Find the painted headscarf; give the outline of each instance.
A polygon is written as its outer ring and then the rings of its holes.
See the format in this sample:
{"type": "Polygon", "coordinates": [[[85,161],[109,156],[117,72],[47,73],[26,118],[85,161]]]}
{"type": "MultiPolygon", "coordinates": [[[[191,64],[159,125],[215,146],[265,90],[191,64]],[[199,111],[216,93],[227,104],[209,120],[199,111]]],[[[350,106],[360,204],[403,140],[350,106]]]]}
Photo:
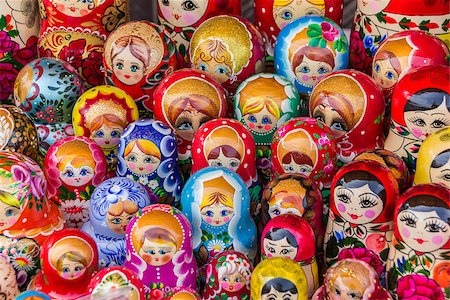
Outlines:
{"type": "Polygon", "coordinates": [[[376,86],[375,82],[368,75],[351,69],[333,72],[323,79],[313,88],[309,102],[309,116],[317,118],[328,125],[335,135],[338,151],[338,159],[345,163],[350,161],[361,152],[383,147],[384,143],[383,124],[385,107],[384,98],[380,88],[376,86]],[[333,124],[327,124],[329,122],[324,115],[324,109],[317,109],[321,105],[333,109],[340,117],[344,126],[338,129],[333,127],[333,124]]]}
{"type": "Polygon", "coordinates": [[[250,196],[247,187],[239,175],[232,171],[222,167],[208,167],[194,173],[186,183],[182,193],[181,205],[183,212],[188,218],[192,225],[193,231],[193,240],[194,252],[199,263],[199,265],[203,265],[216,254],[228,250],[234,250],[243,253],[251,260],[256,257],[257,242],[256,235],[257,232],[255,223],[250,216],[250,196]],[[213,218],[205,211],[203,215],[201,211],[207,206],[222,205],[226,211],[227,220],[223,219],[221,224],[214,226],[212,219],[208,223],[208,218],[213,218]]]}
{"type": "Polygon", "coordinates": [[[168,205],[160,204],[155,204],[142,209],[128,225],[126,235],[126,249],[127,253],[125,267],[136,273],[143,283],[147,292],[153,292],[158,291],[162,292],[161,296],[177,286],[183,286],[196,289],[196,274],[197,268],[193,253],[192,234],[192,228],[188,220],[181,211],[168,205]],[[153,254],[142,249],[145,245],[150,240],[161,245],[171,245],[172,258],[163,264],[153,265],[147,261],[147,257],[156,254],[153,254]]]}
{"type": "Polygon", "coordinates": [[[176,147],[176,140],[172,132],[164,123],[150,119],[141,119],[128,125],[125,129],[120,139],[118,150],[118,162],[117,175],[134,180],[145,186],[149,192],[157,195],[159,203],[166,203],[178,205],[180,200],[182,185],[181,176],[178,167],[178,155],[176,147]],[[130,169],[127,165],[127,156],[134,147],[138,147],[141,152],[150,156],[157,157],[160,162],[156,168],[145,174],[138,174],[130,169]]]}
{"type": "Polygon", "coordinates": [[[125,233],[126,227],[130,220],[139,210],[151,204],[151,198],[156,203],[156,196],[153,195],[149,196],[145,187],[135,181],[125,177],[114,177],[103,182],[96,188],[92,194],[90,204],[90,220],[82,226],[82,230],[89,234],[96,242],[98,246],[99,258],[99,265],[103,267],[118,265],[123,265],[125,258],[125,233]],[[119,233],[116,227],[115,232],[110,226],[117,225],[117,220],[114,219],[120,219],[121,229],[119,233]],[[133,207],[125,207],[125,205],[130,203],[134,204],[133,207]],[[111,213],[110,208],[115,205],[114,211],[111,213]],[[116,208],[119,205],[122,207],[118,212],[116,208]],[[125,212],[126,216],[121,216],[125,212]]]}

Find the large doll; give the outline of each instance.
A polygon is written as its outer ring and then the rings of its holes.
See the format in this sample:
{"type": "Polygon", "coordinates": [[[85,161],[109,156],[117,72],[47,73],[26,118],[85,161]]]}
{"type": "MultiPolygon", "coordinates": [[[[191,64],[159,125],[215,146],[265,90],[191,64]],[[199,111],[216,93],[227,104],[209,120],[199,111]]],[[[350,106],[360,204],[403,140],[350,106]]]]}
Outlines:
{"type": "Polygon", "coordinates": [[[196,272],[197,268],[193,253],[192,234],[192,229],[188,220],[179,210],[168,205],[157,204],[151,205],[141,210],[129,224],[126,234],[126,248],[127,254],[125,263],[125,267],[136,273],[143,283],[147,292],[154,296],[160,294],[161,296],[177,286],[184,286],[196,289],[196,272]]]}

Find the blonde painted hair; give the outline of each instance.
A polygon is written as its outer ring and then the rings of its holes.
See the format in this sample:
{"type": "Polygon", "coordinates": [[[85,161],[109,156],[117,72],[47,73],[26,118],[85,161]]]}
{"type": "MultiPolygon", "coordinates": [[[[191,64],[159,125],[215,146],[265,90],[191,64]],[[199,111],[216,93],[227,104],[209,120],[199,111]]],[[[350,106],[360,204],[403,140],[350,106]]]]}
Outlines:
{"type": "Polygon", "coordinates": [[[61,269],[63,262],[63,260],[66,259],[73,262],[78,262],[82,264],[85,268],[88,264],[87,259],[77,252],[73,251],[69,251],[60,256],[62,257],[60,257],[57,261],[57,262],[56,266],[58,270],[62,270],[61,269]]]}
{"type": "Polygon", "coordinates": [[[89,166],[93,171],[95,168],[95,162],[91,150],[87,144],[83,141],[74,140],[69,143],[65,143],[59,147],[55,155],[60,158],[57,165],[58,170],[62,171],[69,162],[71,162],[72,166],[76,168],[83,166],[89,166]],[[76,149],[76,151],[73,150],[76,149]]]}
{"type": "Polygon", "coordinates": [[[255,97],[249,100],[243,105],[242,110],[242,114],[244,115],[248,114],[252,114],[260,112],[265,106],[269,112],[277,119],[281,118],[280,117],[280,110],[277,104],[273,99],[269,97],[262,96],[260,97],[255,97]]]}
{"type": "Polygon", "coordinates": [[[210,206],[216,203],[219,204],[219,203],[231,208],[233,208],[233,199],[223,193],[219,192],[215,192],[211,193],[205,197],[204,196],[200,205],[200,210],[207,206],[210,206]]]}
{"type": "Polygon", "coordinates": [[[158,158],[160,161],[161,159],[161,154],[159,148],[152,142],[148,140],[141,139],[137,139],[130,142],[126,147],[124,152],[124,156],[126,156],[131,152],[135,145],[144,153],[147,155],[151,155],[158,158]]]}
{"type": "Polygon", "coordinates": [[[193,61],[195,66],[198,60],[200,59],[206,62],[214,59],[218,63],[223,63],[227,65],[230,69],[232,74],[234,71],[234,65],[232,55],[227,46],[218,39],[208,39],[201,42],[195,50],[194,57],[193,61]]]}
{"type": "Polygon", "coordinates": [[[0,191],[0,201],[9,206],[11,206],[20,209],[20,206],[19,199],[15,197],[9,193],[4,191],[0,191]]]}

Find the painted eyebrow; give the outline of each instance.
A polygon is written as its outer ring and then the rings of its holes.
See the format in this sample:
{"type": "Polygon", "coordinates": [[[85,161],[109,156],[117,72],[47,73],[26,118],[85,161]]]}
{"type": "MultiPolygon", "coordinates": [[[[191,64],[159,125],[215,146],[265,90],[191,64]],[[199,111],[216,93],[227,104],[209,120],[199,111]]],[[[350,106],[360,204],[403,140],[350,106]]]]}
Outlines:
{"type": "MultiPolygon", "coordinates": [[[[273,246],[277,246],[278,245],[270,241],[268,241],[269,244],[273,246]]],[[[290,246],[285,246],[281,245],[280,247],[287,248],[288,247],[292,247],[290,246]]]]}
{"type": "Polygon", "coordinates": [[[439,112],[435,112],[437,113],[433,113],[430,115],[444,115],[445,117],[446,114],[439,112]]]}
{"type": "Polygon", "coordinates": [[[341,186],[339,186],[340,190],[347,190],[353,195],[354,195],[353,191],[351,189],[345,188],[341,186]]]}

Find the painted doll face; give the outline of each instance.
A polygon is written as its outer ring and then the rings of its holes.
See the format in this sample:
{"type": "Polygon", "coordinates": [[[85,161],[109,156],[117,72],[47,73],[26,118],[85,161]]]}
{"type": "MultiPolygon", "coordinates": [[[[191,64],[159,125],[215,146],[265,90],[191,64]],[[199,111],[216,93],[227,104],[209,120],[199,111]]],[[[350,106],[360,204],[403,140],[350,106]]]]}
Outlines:
{"type": "Polygon", "coordinates": [[[265,253],[268,258],[273,257],[286,257],[295,260],[298,250],[297,248],[289,244],[289,243],[286,237],[282,239],[277,241],[273,241],[267,238],[264,238],[264,242],[263,245],[265,253]]]}
{"type": "Polygon", "coordinates": [[[158,0],[159,7],[165,20],[171,24],[176,27],[182,27],[189,26],[197,22],[203,16],[206,11],[209,1],[205,0],[158,0]]]}
{"type": "Polygon", "coordinates": [[[222,149],[220,149],[220,152],[218,157],[214,159],[208,159],[208,164],[211,166],[225,167],[233,171],[235,171],[239,168],[240,164],[241,163],[239,159],[233,157],[229,157],[225,156],[222,149]]]}
{"type": "Polygon", "coordinates": [[[377,85],[383,89],[388,89],[392,87],[397,83],[399,74],[396,72],[389,59],[387,58],[385,59],[377,60],[375,63],[372,74],[375,81],[376,81],[377,85]]]}
{"type": "Polygon", "coordinates": [[[427,137],[432,133],[440,129],[445,127],[450,126],[450,118],[449,113],[445,105],[445,98],[441,105],[433,109],[428,110],[416,111],[408,111],[404,113],[405,122],[407,127],[414,136],[419,140],[423,140],[427,137]]]}
{"type": "Polygon", "coordinates": [[[450,188],[450,158],[449,158],[446,163],[439,167],[434,168],[436,167],[431,166],[430,171],[430,178],[432,183],[438,183],[450,188]]]}
{"type": "Polygon", "coordinates": [[[81,17],[86,15],[90,13],[95,6],[94,1],[95,0],[53,0],[53,4],[54,4],[57,10],[66,15],[72,17],[81,17]]]}
{"type": "Polygon", "coordinates": [[[439,217],[436,211],[425,212],[412,209],[407,209],[400,212],[397,217],[398,230],[404,242],[411,248],[416,251],[425,252],[431,252],[439,249],[448,242],[450,225],[439,217]]]}
{"type": "Polygon", "coordinates": [[[357,6],[361,11],[363,14],[368,15],[374,15],[382,11],[383,9],[387,7],[387,6],[391,0],[357,0],[357,6]]]}
{"type": "Polygon", "coordinates": [[[302,61],[294,70],[295,75],[299,81],[301,83],[308,86],[315,86],[317,82],[325,76],[325,75],[333,70],[332,66],[325,62],[312,60],[305,56],[304,56],[302,61]]]}
{"type": "Polygon", "coordinates": [[[231,220],[232,217],[234,212],[232,208],[224,205],[220,202],[216,202],[211,205],[206,206],[201,209],[201,218],[207,223],[213,226],[221,226],[227,223],[231,220]]]}
{"type": "Polygon", "coordinates": [[[76,167],[71,164],[71,162],[68,162],[60,173],[60,179],[66,184],[70,186],[77,187],[83,186],[87,184],[92,180],[94,176],[94,172],[92,168],[88,166],[83,165],[79,167],[76,167]]]}
{"type": "Polygon", "coordinates": [[[330,298],[328,299],[335,300],[359,300],[363,299],[364,291],[364,287],[360,286],[358,280],[353,277],[338,277],[334,282],[330,290],[330,298]]]}
{"type": "MultiPolygon", "coordinates": [[[[116,76],[118,80],[127,85],[133,85],[137,84],[141,81],[144,76],[145,67],[143,62],[132,54],[128,45],[125,49],[114,57],[112,62],[113,66],[113,71],[116,76]]],[[[146,53],[146,49],[143,49],[139,52],[146,53]]],[[[138,45],[134,47],[139,47],[138,45]]]]}
{"type": "Polygon", "coordinates": [[[94,142],[102,148],[109,148],[117,146],[119,142],[119,139],[124,129],[118,126],[111,127],[105,124],[103,124],[100,128],[92,132],[90,138],[95,141],[94,142]]]}
{"type": "Polygon", "coordinates": [[[322,104],[320,104],[314,109],[312,117],[326,124],[332,131],[336,139],[340,138],[347,133],[350,129],[346,122],[339,113],[335,109],[330,106],[322,104]]]}
{"type": "Polygon", "coordinates": [[[61,269],[60,267],[59,273],[61,277],[67,280],[74,280],[79,278],[84,274],[86,270],[84,265],[81,262],[73,261],[66,257],[62,259],[61,269]]]}
{"type": "Polygon", "coordinates": [[[176,118],[174,126],[176,130],[177,135],[183,139],[188,141],[192,141],[195,133],[202,124],[210,120],[208,116],[198,111],[194,110],[187,110],[180,113],[180,115],[176,118]]]}
{"type": "Polygon", "coordinates": [[[244,119],[249,128],[253,131],[260,133],[266,133],[272,130],[277,124],[277,118],[267,110],[266,106],[264,106],[262,110],[260,112],[252,114],[245,114],[244,119]]]}
{"type": "Polygon", "coordinates": [[[335,204],[343,219],[351,223],[358,224],[366,224],[376,219],[381,214],[384,205],[382,199],[369,188],[367,184],[358,188],[346,188],[342,186],[336,187],[334,194],[335,204]]]}
{"type": "Polygon", "coordinates": [[[268,212],[270,216],[270,218],[273,218],[280,215],[288,214],[292,214],[300,216],[302,216],[302,215],[301,211],[304,209],[297,207],[284,207],[283,202],[283,200],[279,200],[273,205],[269,205],[269,210],[268,212]]]}
{"type": "Polygon", "coordinates": [[[0,200],[0,231],[1,231],[10,227],[15,224],[21,213],[20,209],[13,206],[7,204],[0,200]]]}
{"type": "Polygon", "coordinates": [[[307,0],[293,0],[292,2],[286,5],[277,7],[274,6],[273,11],[273,16],[278,28],[282,29],[283,28],[292,21],[302,16],[307,15],[323,15],[323,11],[317,6],[311,3],[307,0]]]}
{"type": "Polygon", "coordinates": [[[291,293],[290,291],[282,292],[278,291],[272,286],[269,292],[270,293],[262,294],[261,296],[261,300],[297,300],[298,298],[298,293],[291,293]]]}
{"type": "Polygon", "coordinates": [[[160,163],[160,159],[158,157],[142,152],[136,143],[133,148],[129,154],[125,156],[126,165],[131,171],[138,175],[147,175],[153,173],[158,167],[160,163]]]}
{"type": "Polygon", "coordinates": [[[153,266],[161,266],[166,264],[171,261],[173,257],[176,252],[176,248],[175,244],[170,242],[164,243],[152,241],[148,239],[145,239],[144,243],[139,251],[139,255],[149,264],[153,266]]]}
{"type": "Polygon", "coordinates": [[[236,292],[240,290],[245,284],[245,278],[241,273],[237,272],[230,274],[225,274],[221,277],[219,279],[219,284],[225,291],[232,292],[236,292]]]}
{"type": "MultiPolygon", "coordinates": [[[[226,64],[222,62],[218,62],[213,59],[206,61],[205,61],[201,58],[200,58],[194,63],[194,68],[199,69],[208,73],[211,75],[221,84],[228,80],[231,76],[232,72],[231,68],[226,64]]],[[[230,54],[229,52],[230,57],[234,57],[230,54]]],[[[214,57],[213,53],[210,55],[214,57]]]]}
{"type": "Polygon", "coordinates": [[[288,163],[282,163],[283,169],[285,172],[286,173],[293,173],[302,174],[306,176],[310,176],[313,170],[313,166],[309,164],[305,163],[298,164],[293,159],[288,163]]]}
{"type": "Polygon", "coordinates": [[[120,234],[125,234],[128,223],[130,222],[138,210],[138,206],[133,202],[129,200],[120,201],[110,206],[106,215],[108,227],[115,233],[120,234]],[[115,213],[117,209],[123,212],[118,215],[115,213]],[[132,211],[135,213],[127,213],[132,211]]]}

